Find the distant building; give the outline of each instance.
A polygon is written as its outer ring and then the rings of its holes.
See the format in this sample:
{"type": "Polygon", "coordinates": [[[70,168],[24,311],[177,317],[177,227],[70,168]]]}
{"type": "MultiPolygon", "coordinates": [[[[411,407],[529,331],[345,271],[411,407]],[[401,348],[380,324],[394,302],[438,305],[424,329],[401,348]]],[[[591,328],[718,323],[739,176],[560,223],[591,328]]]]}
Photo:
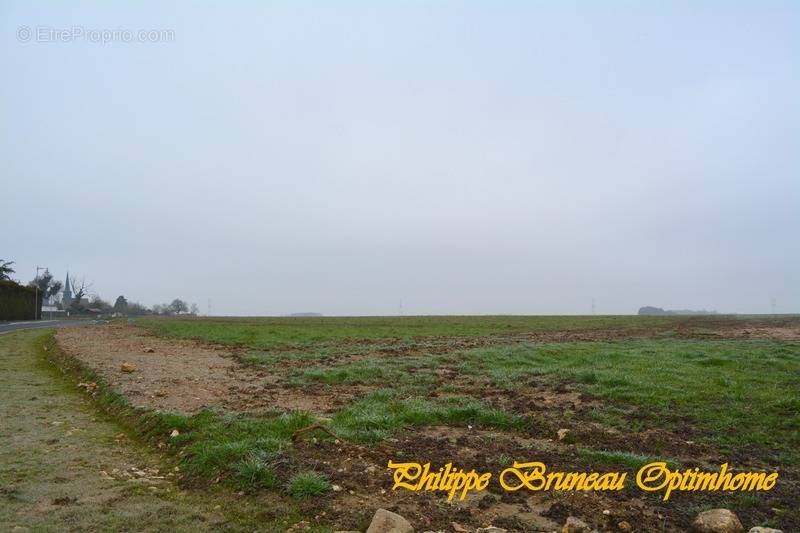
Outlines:
{"type": "Polygon", "coordinates": [[[68,310],[74,303],[81,307],[86,308],[89,306],[89,299],[85,297],[76,302],[74,296],[71,283],[70,282],[69,274],[67,273],[61,296],[61,309],[68,310]]]}
{"type": "Polygon", "coordinates": [[[54,305],[43,305],[41,309],[41,317],[51,319],[55,317],[63,317],[69,315],[65,310],[61,309],[54,305]]]}
{"type": "Polygon", "coordinates": [[[68,271],[67,273],[63,291],[62,296],[62,308],[67,309],[72,302],[72,294],[68,271]]]}

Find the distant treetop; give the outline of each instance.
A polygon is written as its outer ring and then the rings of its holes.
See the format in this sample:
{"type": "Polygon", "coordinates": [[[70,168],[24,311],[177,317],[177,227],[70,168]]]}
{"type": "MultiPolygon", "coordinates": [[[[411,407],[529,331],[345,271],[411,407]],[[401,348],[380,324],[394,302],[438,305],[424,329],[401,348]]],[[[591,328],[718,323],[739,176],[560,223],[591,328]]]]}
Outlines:
{"type": "Polygon", "coordinates": [[[10,266],[14,264],[14,261],[7,261],[3,259],[0,259],[0,280],[11,280],[10,275],[16,271],[10,266]]]}
{"type": "Polygon", "coordinates": [[[702,310],[666,310],[662,308],[650,306],[644,306],[639,309],[638,315],[647,316],[670,315],[713,315],[717,314],[717,311],[711,310],[712,311],[702,310]]]}

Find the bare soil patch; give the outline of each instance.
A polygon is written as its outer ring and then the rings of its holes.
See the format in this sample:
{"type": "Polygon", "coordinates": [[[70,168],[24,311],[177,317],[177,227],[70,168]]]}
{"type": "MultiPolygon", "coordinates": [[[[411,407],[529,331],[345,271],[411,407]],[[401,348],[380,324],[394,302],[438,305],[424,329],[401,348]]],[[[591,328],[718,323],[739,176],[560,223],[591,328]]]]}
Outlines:
{"type": "MultiPolygon", "coordinates": [[[[647,494],[634,486],[635,469],[585,459],[580,452],[585,446],[650,454],[667,443],[668,453],[661,457],[677,458],[669,452],[680,452],[677,459],[684,467],[718,468],[727,458],[702,455],[709,451],[686,442],[676,433],[653,429],[625,433],[610,431],[597,424],[571,427],[578,440],[570,444],[559,440],[555,434],[544,436],[542,428],[532,427],[528,431],[512,432],[468,427],[434,426],[411,429],[376,445],[369,446],[345,442],[308,438],[295,443],[292,460],[294,468],[312,468],[325,474],[341,489],[324,502],[316,501],[312,505],[323,505],[326,512],[341,529],[364,530],[373,509],[381,507],[394,511],[407,518],[421,530],[452,530],[453,521],[469,529],[491,525],[521,532],[559,530],[567,516],[576,516],[601,531],[620,531],[617,524],[624,521],[634,525],[634,531],[687,532],[699,508],[726,506],[728,495],[718,493],[676,493],[669,502],[662,502],[659,494],[647,494]],[[618,492],[533,492],[525,490],[507,492],[499,485],[498,475],[513,462],[540,461],[551,471],[627,471],[626,489],[618,492]],[[443,492],[393,491],[392,473],[386,468],[388,461],[430,463],[433,471],[450,463],[455,467],[493,473],[487,491],[470,495],[463,501],[449,501],[443,492]],[[596,439],[605,432],[607,448],[596,439]]],[[[769,502],[785,509],[795,498],[797,483],[788,479],[769,495],[769,502]]],[[[744,523],[757,523],[763,519],[763,510],[754,507],[737,510],[744,523]]],[[[742,457],[735,467],[742,470],[756,467],[742,457]]]]}
{"type": "Polygon", "coordinates": [[[294,388],[286,386],[267,369],[240,363],[231,350],[190,340],[170,340],[159,338],[139,328],[127,325],[110,325],[58,330],[55,337],[65,352],[85,364],[106,380],[110,386],[127,396],[133,405],[158,410],[191,413],[207,408],[219,408],[236,412],[251,411],[303,410],[319,414],[330,412],[363,392],[361,387],[337,387],[335,396],[329,388],[317,387],[294,388]],[[122,364],[133,365],[133,372],[122,371],[122,364]]]}
{"type": "Polygon", "coordinates": [[[701,338],[706,339],[710,338],[727,339],[762,339],[783,341],[800,340],[800,321],[795,317],[776,318],[772,317],[768,319],[757,318],[737,319],[726,318],[695,320],[688,320],[677,325],[677,331],[679,336],[687,338],[701,338]]]}
{"type": "Polygon", "coordinates": [[[408,431],[398,438],[370,447],[341,442],[321,441],[305,441],[296,445],[296,461],[314,465],[343,488],[327,505],[340,527],[363,529],[365,510],[383,507],[405,516],[421,529],[451,530],[453,521],[468,528],[484,527],[490,524],[513,531],[551,531],[559,529],[567,515],[578,516],[599,529],[617,531],[616,524],[622,521],[639,524],[643,531],[683,531],[691,520],[690,514],[662,508],[654,498],[645,498],[634,490],[607,493],[533,492],[523,490],[512,493],[504,491],[497,481],[500,472],[514,461],[542,461],[551,470],[580,470],[581,461],[576,446],[563,444],[550,439],[531,438],[523,435],[472,428],[435,426],[408,431]],[[412,492],[404,490],[392,491],[392,474],[386,467],[390,459],[394,461],[430,462],[434,470],[451,462],[456,467],[492,473],[492,479],[486,491],[448,502],[445,493],[412,492]]]}

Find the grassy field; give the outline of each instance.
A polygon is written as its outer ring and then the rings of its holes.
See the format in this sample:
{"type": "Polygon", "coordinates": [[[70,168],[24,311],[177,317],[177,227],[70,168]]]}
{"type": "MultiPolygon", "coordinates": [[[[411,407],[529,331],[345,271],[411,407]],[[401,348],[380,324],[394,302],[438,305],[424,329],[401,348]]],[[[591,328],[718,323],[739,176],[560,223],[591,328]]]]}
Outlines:
{"type": "Polygon", "coordinates": [[[678,324],[685,321],[685,317],[665,316],[660,317],[610,316],[575,317],[570,316],[444,316],[420,317],[338,317],[236,318],[140,319],[138,323],[164,336],[183,337],[234,345],[243,345],[260,349],[280,346],[313,347],[322,342],[376,340],[412,341],[419,338],[442,337],[474,337],[486,335],[507,335],[533,333],[610,330],[619,331],[645,330],[667,332],[678,324]]]}
{"type": "MultiPolygon", "coordinates": [[[[416,417],[404,414],[402,398],[425,397],[440,385],[437,372],[442,368],[455,369],[460,381],[445,388],[468,395],[481,385],[513,392],[525,386],[527,378],[542,377],[567,383],[617,409],[595,414],[606,421],[625,427],[632,422],[620,416],[634,407],[639,418],[649,418],[651,422],[687,418],[699,424],[708,440],[730,448],[754,446],[777,453],[781,461],[800,461],[800,343],[742,339],[711,341],[700,338],[684,339],[677,336],[676,327],[687,322],[686,317],[553,317],[430,317],[215,319],[153,320],[139,322],[159,335],[191,338],[249,348],[241,358],[246,363],[270,365],[286,361],[327,359],[345,353],[365,356],[357,361],[309,366],[289,371],[288,380],[295,385],[391,384],[390,390],[367,398],[341,414],[351,428],[362,428],[370,436],[374,427],[352,421],[352,412],[381,411],[377,404],[393,405],[397,423],[389,426],[401,425],[416,417]],[[388,349],[424,348],[430,339],[497,336],[516,335],[575,331],[636,333],[646,332],[658,340],[623,340],[615,342],[515,343],[449,352],[398,357],[368,356],[372,352],[388,349]],[[353,345],[350,341],[370,341],[353,345]]],[[[719,319],[700,317],[690,320],[691,332],[703,337],[714,331],[719,319]]],[[[431,413],[429,424],[460,417],[441,413],[440,405],[426,404],[419,410],[431,413]]],[[[499,425],[510,425],[511,416],[499,425]]]]}
{"type": "MultiPolygon", "coordinates": [[[[493,467],[530,454],[566,468],[634,470],[655,457],[682,468],[729,462],[743,468],[780,468],[784,474],[780,492],[760,495],[708,494],[685,499],[658,514],[667,513],[671,531],[685,528],[696,511],[717,505],[733,508],[753,524],[778,525],[788,529],[798,525],[800,442],[800,342],[794,336],[800,329],[799,317],[402,317],[398,318],[336,318],[142,319],[136,324],[164,338],[187,338],[228,347],[245,367],[257,368],[274,377],[269,385],[289,394],[308,393],[337,405],[323,412],[229,412],[209,409],[196,414],[150,412],[141,424],[143,434],[156,437],[177,429],[180,435],[166,444],[179,455],[186,472],[198,480],[224,479],[247,491],[278,491],[299,501],[333,498],[331,486],[348,481],[341,466],[315,455],[344,445],[320,430],[313,433],[316,449],[293,441],[293,433],[318,422],[365,457],[373,454],[379,468],[384,468],[386,449],[428,460],[483,456],[493,467]],[[442,444],[442,435],[454,434],[449,445],[442,444]],[[566,428],[567,436],[559,441],[555,433],[566,428]],[[425,449],[427,441],[441,443],[425,449]]],[[[357,516],[342,512],[351,527],[364,526],[357,516]]],[[[111,401],[125,405],[126,398],[111,397],[111,401]]],[[[437,508],[443,521],[453,518],[437,508]]],[[[527,527],[508,521],[509,529],[527,527]]],[[[622,501],[642,494],[622,494],[622,501]]],[[[596,505],[613,505],[605,499],[596,505]]]]}
{"type": "MultiPolygon", "coordinates": [[[[796,464],[800,457],[800,435],[798,431],[800,356],[800,343],[780,343],[764,341],[626,341],[611,343],[574,343],[503,346],[469,350],[455,354],[378,360],[366,359],[339,365],[314,367],[294,371],[292,378],[300,385],[308,383],[336,384],[341,383],[381,384],[392,383],[393,394],[382,394],[379,399],[398,397],[425,397],[437,386],[437,371],[448,366],[457,370],[461,382],[447,388],[467,396],[487,387],[513,392],[524,388],[530,377],[569,383],[576,389],[603,401],[607,408],[593,414],[597,419],[625,430],[634,424],[678,422],[687,419],[697,423],[703,434],[701,438],[730,450],[757,447],[784,462],[796,464]],[[623,415],[635,408],[638,417],[633,421],[623,415]]],[[[367,423],[348,425],[372,430],[367,423]]],[[[430,403],[424,411],[431,413],[437,412],[430,403]]],[[[502,425],[511,425],[511,420],[502,419],[502,425]]],[[[430,423],[438,421],[433,415],[430,423]]]]}

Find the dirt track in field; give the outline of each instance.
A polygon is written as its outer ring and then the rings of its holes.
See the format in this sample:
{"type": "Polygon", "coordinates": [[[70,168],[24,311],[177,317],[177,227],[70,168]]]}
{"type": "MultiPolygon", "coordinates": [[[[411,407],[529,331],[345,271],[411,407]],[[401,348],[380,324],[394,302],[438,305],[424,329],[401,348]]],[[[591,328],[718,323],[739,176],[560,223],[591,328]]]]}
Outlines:
{"type": "Polygon", "coordinates": [[[167,411],[193,413],[205,408],[220,408],[238,412],[285,410],[301,410],[322,414],[336,409],[360,393],[360,386],[338,387],[336,396],[317,387],[291,388],[280,384],[275,375],[264,369],[240,363],[232,351],[223,348],[188,340],[163,339],[152,335],[141,329],[127,325],[107,325],[76,329],[58,330],[56,339],[64,351],[82,362],[106,380],[113,388],[126,395],[133,405],[167,411]],[[123,364],[133,365],[133,372],[123,371],[123,364]]]}

